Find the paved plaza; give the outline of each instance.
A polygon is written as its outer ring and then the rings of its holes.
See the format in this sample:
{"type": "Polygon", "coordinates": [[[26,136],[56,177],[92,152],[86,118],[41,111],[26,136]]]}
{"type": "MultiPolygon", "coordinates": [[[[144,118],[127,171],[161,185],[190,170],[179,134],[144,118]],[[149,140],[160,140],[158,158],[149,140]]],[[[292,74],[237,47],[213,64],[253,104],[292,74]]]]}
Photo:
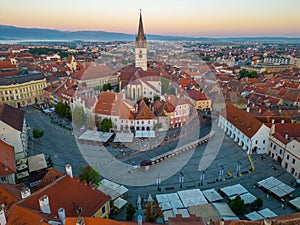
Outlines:
{"type": "MultiPolygon", "coordinates": [[[[178,190],[200,188],[202,190],[213,188],[217,190],[223,187],[239,183],[243,185],[249,192],[263,200],[263,208],[267,207],[279,215],[296,212],[286,204],[282,204],[281,200],[270,195],[257,187],[256,183],[261,180],[270,176],[274,177],[296,189],[293,193],[294,197],[300,196],[300,190],[295,185],[295,179],[288,173],[276,162],[267,156],[255,155],[251,156],[255,166],[255,170],[249,173],[247,172],[251,167],[246,153],[234,142],[219,129],[214,127],[217,132],[211,142],[200,146],[192,151],[182,155],[178,158],[173,158],[151,168],[146,172],[138,168],[136,174],[140,173],[145,174],[145,178],[139,180],[140,186],[126,186],[129,190],[126,200],[135,205],[139,194],[142,198],[147,198],[150,193],[153,197],[157,194],[177,192],[178,190]],[[202,185],[200,185],[200,178],[203,173],[198,163],[203,164],[202,160],[205,156],[207,147],[216,157],[210,165],[205,169],[205,177],[202,185]],[[174,168],[175,173],[169,177],[163,175],[164,168],[174,168]],[[215,151],[213,142],[222,140],[222,145],[219,151],[215,151]],[[159,173],[161,180],[159,192],[158,190],[156,180],[159,173]],[[237,165],[242,176],[234,177],[237,173],[237,165]],[[179,184],[180,176],[184,177],[183,183],[179,184]],[[180,168],[183,161],[187,161],[182,168],[180,168]],[[220,178],[220,170],[223,170],[223,174],[220,178]],[[143,186],[144,181],[149,185],[143,186]],[[228,176],[229,171],[233,176],[228,176]]],[[[37,127],[44,130],[45,134],[40,140],[30,141],[29,149],[29,155],[41,153],[45,153],[46,157],[50,155],[54,163],[54,167],[64,172],[64,165],[68,163],[72,165],[75,176],[78,172],[78,166],[87,164],[79,150],[74,137],[64,129],[55,124],[52,124],[50,118],[46,115],[39,111],[29,108],[26,113],[26,118],[27,122],[31,128],[37,127]]],[[[135,155],[121,159],[118,163],[122,163],[126,165],[127,170],[115,172],[126,178],[125,174],[135,165],[138,164],[144,159],[150,158],[157,154],[171,149],[177,146],[178,142],[173,142],[162,146],[158,149],[135,155]]],[[[100,146],[90,145],[85,144],[83,149],[89,154],[94,155],[104,154],[100,146]]],[[[201,123],[200,137],[210,132],[212,126],[208,120],[201,123]]],[[[111,216],[116,219],[125,219],[125,207],[119,213],[111,216]]],[[[109,147],[107,151],[111,150],[113,155],[118,153],[120,149],[109,147]]],[[[182,141],[182,143],[188,142],[191,136],[182,141]]],[[[106,171],[98,170],[103,177],[106,171]]],[[[108,169],[114,169],[110,167],[115,164],[110,164],[108,169]]]]}

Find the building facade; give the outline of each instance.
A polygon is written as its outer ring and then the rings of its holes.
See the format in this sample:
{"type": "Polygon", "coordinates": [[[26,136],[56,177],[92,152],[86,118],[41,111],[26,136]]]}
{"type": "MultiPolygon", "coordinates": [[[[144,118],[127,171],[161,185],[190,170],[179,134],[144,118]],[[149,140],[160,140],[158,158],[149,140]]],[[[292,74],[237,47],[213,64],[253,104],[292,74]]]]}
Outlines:
{"type": "Polygon", "coordinates": [[[46,79],[44,73],[32,73],[34,74],[29,74],[6,77],[0,78],[0,104],[6,103],[10,105],[18,108],[33,104],[44,100],[43,90],[46,86],[46,79]]]}

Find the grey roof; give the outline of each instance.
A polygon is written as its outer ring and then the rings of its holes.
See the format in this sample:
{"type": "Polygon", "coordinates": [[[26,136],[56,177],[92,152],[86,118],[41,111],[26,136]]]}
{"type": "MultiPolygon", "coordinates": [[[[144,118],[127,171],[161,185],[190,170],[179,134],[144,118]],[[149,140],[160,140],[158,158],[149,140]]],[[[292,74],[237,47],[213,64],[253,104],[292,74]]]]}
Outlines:
{"type": "Polygon", "coordinates": [[[42,73],[33,73],[31,74],[23,74],[15,76],[11,76],[0,78],[0,85],[7,85],[20,84],[36,80],[41,80],[45,78],[45,75],[42,73]]]}

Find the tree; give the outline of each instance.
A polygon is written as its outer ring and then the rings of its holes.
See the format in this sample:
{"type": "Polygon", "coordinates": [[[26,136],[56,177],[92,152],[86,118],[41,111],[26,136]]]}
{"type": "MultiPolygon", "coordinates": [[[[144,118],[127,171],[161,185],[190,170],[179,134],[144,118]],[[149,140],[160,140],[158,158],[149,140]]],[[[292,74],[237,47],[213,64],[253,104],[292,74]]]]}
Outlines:
{"type": "Polygon", "coordinates": [[[111,119],[105,118],[104,118],[101,123],[100,126],[100,130],[105,132],[109,132],[109,131],[113,126],[111,119]]]}
{"type": "Polygon", "coordinates": [[[99,186],[100,182],[100,174],[90,166],[88,164],[87,166],[83,166],[79,167],[79,172],[78,176],[81,181],[84,180],[89,184],[93,184],[97,187],[99,186]]]}
{"type": "Polygon", "coordinates": [[[86,82],[82,82],[82,86],[85,87],[87,87],[87,83],[86,82]]]}
{"type": "Polygon", "coordinates": [[[136,212],[136,210],[132,203],[129,203],[127,207],[126,208],[126,219],[127,221],[131,221],[135,212],[136,212]]]}
{"type": "Polygon", "coordinates": [[[82,106],[75,106],[72,112],[73,123],[77,126],[79,127],[86,123],[87,119],[87,116],[82,106]]]}
{"type": "Polygon", "coordinates": [[[244,202],[241,198],[242,197],[238,196],[232,200],[229,204],[230,207],[236,214],[241,215],[245,213],[246,207],[245,203],[244,202]]]}
{"type": "Polygon", "coordinates": [[[33,137],[39,139],[37,138],[41,138],[44,134],[44,131],[37,128],[34,128],[33,131],[33,137]]]}
{"type": "Polygon", "coordinates": [[[154,130],[156,131],[160,129],[161,127],[162,129],[162,123],[160,122],[156,123],[153,125],[154,130]]]}
{"type": "Polygon", "coordinates": [[[144,212],[144,215],[147,222],[157,222],[155,221],[159,218],[163,218],[164,216],[162,210],[157,202],[149,202],[148,206],[147,207],[144,212]]]}
{"type": "Polygon", "coordinates": [[[113,88],[111,84],[109,83],[105,84],[104,84],[102,88],[102,91],[112,90],[113,88]]]}
{"type": "Polygon", "coordinates": [[[71,109],[70,108],[68,104],[67,103],[59,102],[55,105],[55,113],[57,113],[57,114],[62,116],[68,119],[71,119],[72,117],[71,109]]]}
{"type": "Polygon", "coordinates": [[[160,100],[160,96],[155,94],[154,97],[154,101],[160,100]]]}
{"type": "Polygon", "coordinates": [[[263,200],[260,198],[258,198],[252,203],[255,210],[258,209],[262,208],[263,204],[263,200]]]}

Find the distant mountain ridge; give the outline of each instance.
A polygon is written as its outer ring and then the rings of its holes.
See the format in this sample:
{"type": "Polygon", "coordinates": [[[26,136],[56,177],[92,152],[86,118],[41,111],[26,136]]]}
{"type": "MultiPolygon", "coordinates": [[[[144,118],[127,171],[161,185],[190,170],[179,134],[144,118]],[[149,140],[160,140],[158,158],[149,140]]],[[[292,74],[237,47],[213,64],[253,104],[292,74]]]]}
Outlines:
{"type": "MultiPolygon", "coordinates": [[[[4,25],[0,25],[0,40],[66,40],[80,40],[85,41],[89,40],[104,41],[120,40],[127,41],[133,41],[135,37],[135,34],[130,34],[114,32],[98,31],[63,31],[51,29],[37,28],[24,28],[12,26],[4,25]]],[[[273,37],[258,37],[224,38],[189,37],[179,36],[172,36],[158,35],[146,34],[148,40],[171,40],[204,41],[245,41],[266,40],[273,41],[277,40],[282,41],[300,41],[300,38],[273,37]]]]}

